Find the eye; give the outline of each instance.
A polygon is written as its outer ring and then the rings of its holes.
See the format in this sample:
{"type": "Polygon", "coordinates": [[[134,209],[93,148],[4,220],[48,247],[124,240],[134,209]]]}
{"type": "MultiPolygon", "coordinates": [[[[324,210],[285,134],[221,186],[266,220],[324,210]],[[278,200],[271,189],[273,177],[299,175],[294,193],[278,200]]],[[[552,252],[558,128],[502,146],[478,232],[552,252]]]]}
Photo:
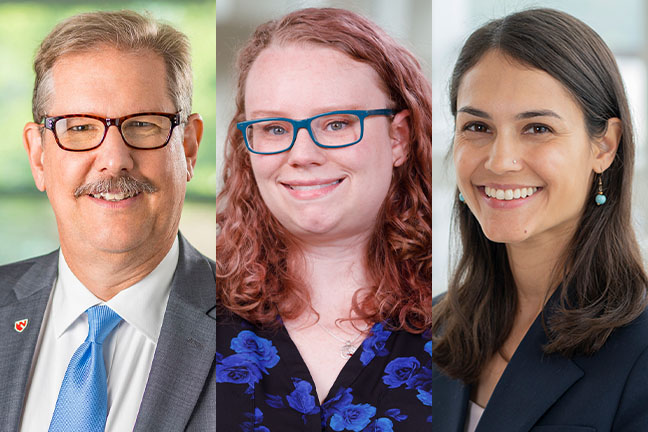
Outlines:
{"type": "Polygon", "coordinates": [[[90,130],[94,128],[90,125],[87,124],[83,125],[78,125],[72,126],[67,129],[67,131],[72,132],[84,132],[90,130]]]}
{"type": "Polygon", "coordinates": [[[277,136],[282,135],[287,133],[286,129],[283,127],[279,125],[266,125],[263,130],[267,134],[273,135],[277,136]]]}
{"type": "Polygon", "coordinates": [[[465,125],[462,130],[464,131],[480,133],[490,133],[491,131],[487,125],[483,123],[479,122],[472,122],[465,125]]]}
{"type": "Polygon", "coordinates": [[[337,131],[343,130],[348,124],[347,122],[337,120],[339,121],[333,121],[329,122],[326,126],[327,129],[334,132],[337,131]]]}
{"type": "Polygon", "coordinates": [[[529,125],[524,129],[523,133],[526,134],[541,134],[552,133],[553,131],[551,128],[545,125],[541,124],[531,124],[533,125],[529,125]]]}
{"type": "Polygon", "coordinates": [[[148,122],[140,121],[133,121],[135,122],[131,122],[130,125],[137,128],[148,127],[150,127],[157,126],[153,124],[148,122]]]}

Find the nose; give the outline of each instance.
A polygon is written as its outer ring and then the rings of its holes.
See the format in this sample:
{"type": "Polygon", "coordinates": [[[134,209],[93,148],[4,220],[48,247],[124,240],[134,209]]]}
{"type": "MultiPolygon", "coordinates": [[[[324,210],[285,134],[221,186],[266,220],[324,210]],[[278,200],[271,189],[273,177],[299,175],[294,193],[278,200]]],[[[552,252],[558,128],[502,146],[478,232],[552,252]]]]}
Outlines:
{"type": "Polygon", "coordinates": [[[496,135],[490,145],[486,161],[484,165],[487,170],[499,175],[520,170],[522,166],[522,155],[520,149],[520,144],[512,134],[501,133],[496,135]]]}
{"type": "Polygon", "coordinates": [[[134,166],[134,162],[132,154],[134,150],[127,146],[122,137],[117,127],[110,126],[107,131],[103,142],[95,151],[97,151],[95,161],[96,169],[105,175],[116,176],[132,170],[134,166]]]}
{"type": "Polygon", "coordinates": [[[288,163],[293,166],[298,166],[321,165],[326,161],[326,157],[325,153],[327,150],[316,145],[306,129],[303,128],[299,130],[298,129],[293,146],[288,153],[288,163]]]}

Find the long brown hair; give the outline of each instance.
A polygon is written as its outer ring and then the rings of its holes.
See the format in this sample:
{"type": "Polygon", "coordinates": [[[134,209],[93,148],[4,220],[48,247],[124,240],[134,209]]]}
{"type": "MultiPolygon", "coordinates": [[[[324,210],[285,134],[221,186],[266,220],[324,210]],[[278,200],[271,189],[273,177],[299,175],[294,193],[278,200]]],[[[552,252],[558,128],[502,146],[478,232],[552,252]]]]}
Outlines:
{"type": "Polygon", "coordinates": [[[236,113],[229,126],[226,147],[222,190],[217,198],[217,223],[216,272],[218,297],[220,306],[258,325],[275,326],[278,313],[284,318],[295,318],[310,305],[307,291],[299,277],[289,271],[289,248],[294,247],[289,234],[273,216],[261,198],[252,172],[249,155],[235,123],[245,120],[245,83],[251,66],[261,52],[272,44],[306,43],[324,46],[340,51],[355,60],[368,64],[377,72],[395,109],[410,111],[410,144],[407,161],[393,171],[392,181],[370,240],[366,258],[371,284],[360,302],[356,294],[352,308],[358,317],[372,321],[389,320],[395,327],[414,332],[423,332],[431,322],[431,88],[414,56],[368,19],[346,10],[327,8],[312,8],[295,11],[278,20],[261,25],[239,53],[236,113]]]}
{"type": "MultiPolygon", "coordinates": [[[[456,119],[458,90],[462,78],[488,51],[497,50],[514,61],[546,72],[565,86],[583,110],[589,137],[599,137],[605,133],[608,119],[616,117],[622,121],[622,135],[614,161],[602,177],[608,201],[602,206],[595,205],[596,184],[592,185],[578,229],[556,265],[554,287],[559,286],[559,302],[544,324],[549,341],[543,351],[568,356],[593,353],[601,348],[614,329],[627,324],[637,317],[647,305],[647,282],[638,245],[632,227],[630,206],[634,159],[634,143],[631,119],[622,80],[612,53],[599,36],[584,23],[565,13],[549,9],[532,9],[489,22],[474,32],[464,44],[454,69],[450,86],[451,112],[456,119]]],[[[512,328],[517,304],[516,290],[504,244],[492,242],[485,237],[478,222],[467,207],[459,202],[457,191],[453,215],[461,240],[461,251],[446,295],[433,308],[433,361],[449,376],[471,383],[476,382],[484,365],[504,342],[512,328]]]]}

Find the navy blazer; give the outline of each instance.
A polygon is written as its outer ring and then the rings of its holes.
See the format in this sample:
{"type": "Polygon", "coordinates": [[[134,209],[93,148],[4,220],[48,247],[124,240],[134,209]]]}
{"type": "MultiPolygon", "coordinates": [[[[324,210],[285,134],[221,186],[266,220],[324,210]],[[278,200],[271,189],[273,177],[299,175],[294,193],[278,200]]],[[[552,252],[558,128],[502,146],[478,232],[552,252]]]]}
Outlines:
{"type": "MultiPolygon", "coordinates": [[[[511,359],[494,390],[475,432],[599,432],[603,431],[626,432],[648,432],[648,312],[644,311],[638,318],[629,325],[618,329],[613,332],[601,350],[591,356],[575,356],[570,359],[557,354],[545,355],[541,349],[548,342],[539,316],[534,322],[511,359]]],[[[432,382],[433,406],[432,430],[436,432],[464,432],[471,388],[458,380],[454,380],[442,373],[433,363],[432,382]]]]}

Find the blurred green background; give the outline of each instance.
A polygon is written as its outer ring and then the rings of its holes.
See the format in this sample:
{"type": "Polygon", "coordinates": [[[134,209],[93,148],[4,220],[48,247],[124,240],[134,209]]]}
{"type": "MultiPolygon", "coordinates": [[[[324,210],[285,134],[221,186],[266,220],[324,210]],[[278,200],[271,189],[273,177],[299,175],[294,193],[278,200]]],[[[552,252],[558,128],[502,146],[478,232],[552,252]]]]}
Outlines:
{"type": "Polygon", "coordinates": [[[194,84],[193,111],[201,114],[206,125],[193,180],[188,185],[187,195],[180,228],[184,235],[204,254],[213,258],[215,254],[215,198],[216,176],[215,114],[216,72],[216,5],[214,0],[206,1],[164,1],[84,2],[70,1],[26,2],[0,2],[0,132],[0,220],[0,264],[46,253],[59,246],[54,217],[45,194],[38,191],[34,185],[25,151],[22,144],[22,130],[26,122],[31,121],[31,100],[34,78],[32,61],[40,42],[60,20],[77,13],[98,10],[131,9],[140,12],[148,11],[157,19],[168,22],[188,36],[192,45],[194,84]]]}

